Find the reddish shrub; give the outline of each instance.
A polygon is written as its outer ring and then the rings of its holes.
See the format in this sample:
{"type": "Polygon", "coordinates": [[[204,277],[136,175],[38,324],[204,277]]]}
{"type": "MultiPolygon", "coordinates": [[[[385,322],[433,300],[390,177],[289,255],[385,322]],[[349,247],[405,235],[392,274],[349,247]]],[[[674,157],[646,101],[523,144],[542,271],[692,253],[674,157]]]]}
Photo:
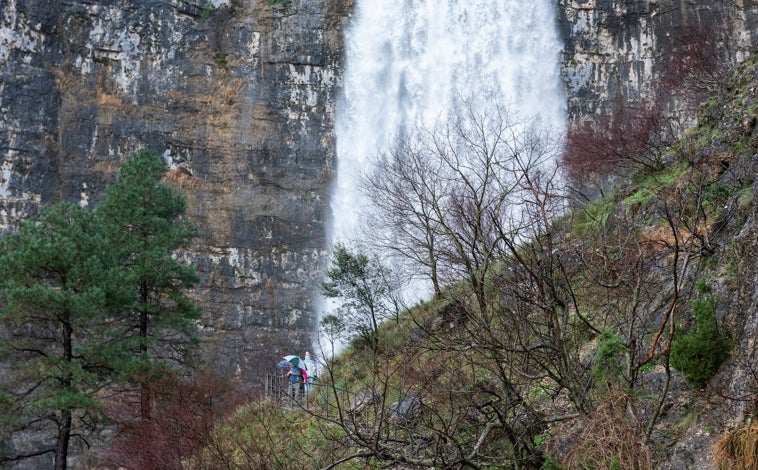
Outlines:
{"type": "Polygon", "coordinates": [[[613,174],[621,170],[645,170],[652,171],[662,168],[665,152],[680,135],[687,119],[692,119],[703,100],[720,82],[725,69],[720,63],[719,51],[714,31],[711,27],[693,23],[680,26],[672,36],[671,53],[661,65],[661,72],[647,102],[634,103],[619,95],[608,115],[571,129],[567,138],[566,149],[560,160],[569,178],[578,183],[584,183],[613,174]],[[676,109],[672,108],[676,97],[676,109]]]}
{"type": "Polygon", "coordinates": [[[225,379],[208,371],[183,379],[168,377],[151,388],[153,403],[150,420],[143,420],[138,418],[124,419],[125,416],[135,416],[139,408],[139,397],[123,397],[119,403],[112,407],[111,414],[121,425],[121,432],[110,448],[110,463],[126,469],[155,470],[181,469],[183,460],[191,456],[200,448],[209,442],[216,422],[242,400],[236,386],[225,379]]]}

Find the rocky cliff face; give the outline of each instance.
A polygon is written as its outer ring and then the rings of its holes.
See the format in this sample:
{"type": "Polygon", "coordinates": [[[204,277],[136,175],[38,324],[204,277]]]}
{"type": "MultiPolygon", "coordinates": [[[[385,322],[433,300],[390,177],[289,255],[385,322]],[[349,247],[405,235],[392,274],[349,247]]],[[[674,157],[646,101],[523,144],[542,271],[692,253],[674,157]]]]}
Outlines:
{"type": "Polygon", "coordinates": [[[698,59],[707,59],[730,63],[743,61],[753,49],[758,39],[758,3],[749,0],[727,1],[711,0],[694,2],[679,0],[560,0],[558,10],[559,26],[565,45],[562,73],[567,88],[569,119],[572,125],[612,113],[614,102],[622,98],[638,104],[652,99],[663,75],[673,60],[687,53],[699,55],[698,59]]]}
{"type": "MultiPolygon", "coordinates": [[[[199,224],[202,233],[189,256],[203,277],[195,294],[207,310],[203,325],[206,352],[213,362],[250,379],[282,354],[306,349],[316,320],[313,297],[325,259],[329,187],[334,167],[334,104],[340,80],[342,28],[353,6],[353,0],[172,0],[160,2],[152,0],[7,0],[0,8],[0,230],[8,230],[43,204],[63,199],[93,205],[124,157],[143,146],[161,152],[171,168],[168,178],[189,197],[189,216],[199,224]]],[[[572,125],[611,112],[615,99],[648,100],[667,60],[689,40],[707,36],[724,60],[741,61],[756,42],[758,4],[751,1],[559,0],[559,24],[565,43],[563,74],[567,89],[569,116],[572,125]]]]}
{"type": "Polygon", "coordinates": [[[350,0],[309,0],[278,2],[263,0],[68,0],[9,0],[0,5],[0,230],[6,230],[34,212],[39,205],[65,199],[84,205],[95,204],[101,191],[111,183],[121,160],[144,146],[161,153],[172,169],[166,178],[188,196],[188,215],[200,226],[201,234],[189,256],[203,279],[194,294],[206,309],[202,327],[206,354],[219,368],[233,371],[245,380],[268,368],[281,354],[305,352],[316,322],[313,301],[326,251],[329,188],[334,166],[334,100],[339,81],[341,31],[350,0]]]}

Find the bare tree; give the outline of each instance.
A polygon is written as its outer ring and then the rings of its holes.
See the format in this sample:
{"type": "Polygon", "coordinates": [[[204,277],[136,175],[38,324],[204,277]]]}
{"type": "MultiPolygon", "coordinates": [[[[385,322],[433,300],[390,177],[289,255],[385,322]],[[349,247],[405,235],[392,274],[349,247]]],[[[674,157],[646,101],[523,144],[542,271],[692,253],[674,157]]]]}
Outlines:
{"type": "MultiPolygon", "coordinates": [[[[544,374],[529,374],[516,365],[525,347],[513,344],[511,312],[504,311],[497,278],[505,259],[521,253],[520,245],[537,234],[547,234],[553,221],[564,210],[557,189],[556,146],[546,133],[538,131],[532,123],[520,120],[505,107],[478,108],[471,102],[461,101],[450,115],[440,119],[431,127],[419,126],[390,152],[381,156],[375,170],[366,180],[369,195],[377,206],[376,220],[390,225],[395,230],[390,238],[380,238],[379,243],[422,267],[432,281],[436,296],[450,305],[449,312],[455,328],[439,328],[420,319],[417,326],[426,336],[428,352],[441,356],[453,354],[462,361],[469,360],[485,379],[471,379],[477,373],[464,373],[466,369],[446,371],[444,375],[456,377],[458,390],[481,398],[472,400],[472,410],[438,416],[439,422],[428,424],[428,430],[451,440],[450,421],[475,414],[481,417],[475,449],[456,453],[457,458],[471,458],[480,464],[487,463],[482,446],[497,433],[509,443],[512,453],[507,457],[519,467],[532,465],[540,459],[534,447],[534,436],[543,430],[544,421],[527,396],[544,374]]],[[[372,233],[386,233],[375,227],[372,233]]]]}
{"type": "Polygon", "coordinates": [[[521,121],[505,107],[493,106],[485,111],[479,110],[472,101],[461,100],[453,112],[430,126],[419,125],[392,149],[378,158],[374,170],[366,177],[364,186],[376,210],[370,230],[373,242],[418,265],[432,281],[435,295],[440,296],[443,285],[466,279],[476,296],[479,309],[485,309],[485,278],[504,249],[504,235],[518,240],[522,229],[518,216],[525,188],[520,186],[525,173],[536,171],[550,159],[553,148],[548,148],[544,135],[537,135],[528,122],[521,121]],[[509,223],[508,232],[495,235],[497,231],[503,232],[505,220],[509,223]]]}
{"type": "Polygon", "coordinates": [[[435,298],[441,296],[440,251],[438,236],[439,226],[435,217],[438,210],[435,206],[442,195],[450,191],[446,181],[439,178],[441,169],[436,161],[430,157],[428,146],[409,139],[399,141],[390,151],[377,159],[373,171],[364,178],[364,188],[369,198],[376,209],[376,214],[367,220],[368,230],[379,249],[388,253],[393,253],[411,262],[411,264],[426,270],[426,274],[431,281],[435,298]]]}

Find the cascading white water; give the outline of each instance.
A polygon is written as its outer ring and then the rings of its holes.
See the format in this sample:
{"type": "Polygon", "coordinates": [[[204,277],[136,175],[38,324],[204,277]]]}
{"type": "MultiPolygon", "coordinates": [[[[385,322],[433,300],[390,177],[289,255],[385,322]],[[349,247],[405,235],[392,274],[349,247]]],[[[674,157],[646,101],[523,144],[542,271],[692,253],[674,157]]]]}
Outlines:
{"type": "Polygon", "coordinates": [[[337,176],[331,203],[333,215],[331,237],[333,241],[349,241],[357,232],[358,220],[366,205],[357,186],[360,174],[367,169],[372,157],[385,149],[415,121],[437,119],[457,95],[478,100],[482,107],[497,100],[525,119],[537,119],[540,125],[562,133],[565,126],[565,100],[559,74],[561,44],[557,34],[554,2],[545,0],[357,0],[356,11],[345,37],[346,56],[343,95],[336,110],[337,159],[337,176]]]}
{"type": "MultiPolygon", "coordinates": [[[[494,104],[505,105],[520,118],[562,134],[565,129],[565,98],[559,75],[561,45],[557,33],[554,1],[545,0],[357,0],[356,11],[345,37],[346,55],[343,94],[336,109],[337,176],[331,199],[331,242],[352,242],[359,236],[359,218],[366,215],[370,206],[361,194],[359,186],[360,175],[368,170],[373,157],[387,150],[399,136],[407,135],[412,126],[429,124],[443,115],[457,98],[464,98],[482,112],[494,104]]],[[[415,285],[412,296],[418,301],[421,289],[415,285]]]]}

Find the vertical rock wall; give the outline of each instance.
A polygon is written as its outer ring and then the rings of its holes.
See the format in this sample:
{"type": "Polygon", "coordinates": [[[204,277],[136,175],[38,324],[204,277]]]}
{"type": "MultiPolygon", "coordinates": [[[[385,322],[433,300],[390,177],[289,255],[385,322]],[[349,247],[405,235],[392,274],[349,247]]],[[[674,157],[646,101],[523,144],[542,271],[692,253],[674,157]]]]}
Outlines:
{"type": "Polygon", "coordinates": [[[334,166],[334,102],[339,80],[341,30],[351,2],[340,0],[290,0],[273,4],[266,0],[7,0],[0,3],[0,230],[8,230],[39,207],[62,199],[92,206],[111,181],[122,159],[144,146],[162,154],[171,167],[167,180],[188,196],[188,216],[198,224],[201,234],[187,256],[197,266],[202,280],[194,295],[206,309],[202,327],[206,355],[219,369],[234,372],[245,381],[270,368],[278,357],[287,353],[302,353],[308,347],[315,324],[314,298],[327,248],[328,193],[334,166]]]}
{"type": "MultiPolygon", "coordinates": [[[[0,230],[7,230],[36,211],[40,204],[66,200],[93,205],[126,155],[145,146],[160,152],[172,167],[168,180],[188,196],[190,217],[200,225],[201,236],[187,255],[198,268],[203,279],[195,294],[207,310],[203,322],[204,348],[213,363],[248,379],[265,370],[283,353],[303,353],[316,323],[313,297],[325,259],[328,194],[334,166],[334,104],[340,79],[342,30],[354,0],[125,0],[7,0],[0,4],[0,230]]],[[[729,60],[741,61],[755,44],[758,6],[754,1],[613,0],[559,0],[559,24],[565,43],[563,70],[571,125],[609,112],[616,97],[642,101],[649,98],[657,77],[683,31],[712,24],[720,52],[729,60]]]]}
{"type": "Polygon", "coordinates": [[[750,0],[725,1],[721,0],[690,1],[680,0],[558,0],[559,27],[565,44],[562,72],[567,89],[570,126],[611,113],[614,100],[622,97],[634,103],[642,103],[652,98],[655,87],[668,62],[677,51],[692,45],[693,41],[706,40],[716,49],[720,60],[728,62],[740,62],[752,51],[756,43],[758,3],[750,0]]]}

